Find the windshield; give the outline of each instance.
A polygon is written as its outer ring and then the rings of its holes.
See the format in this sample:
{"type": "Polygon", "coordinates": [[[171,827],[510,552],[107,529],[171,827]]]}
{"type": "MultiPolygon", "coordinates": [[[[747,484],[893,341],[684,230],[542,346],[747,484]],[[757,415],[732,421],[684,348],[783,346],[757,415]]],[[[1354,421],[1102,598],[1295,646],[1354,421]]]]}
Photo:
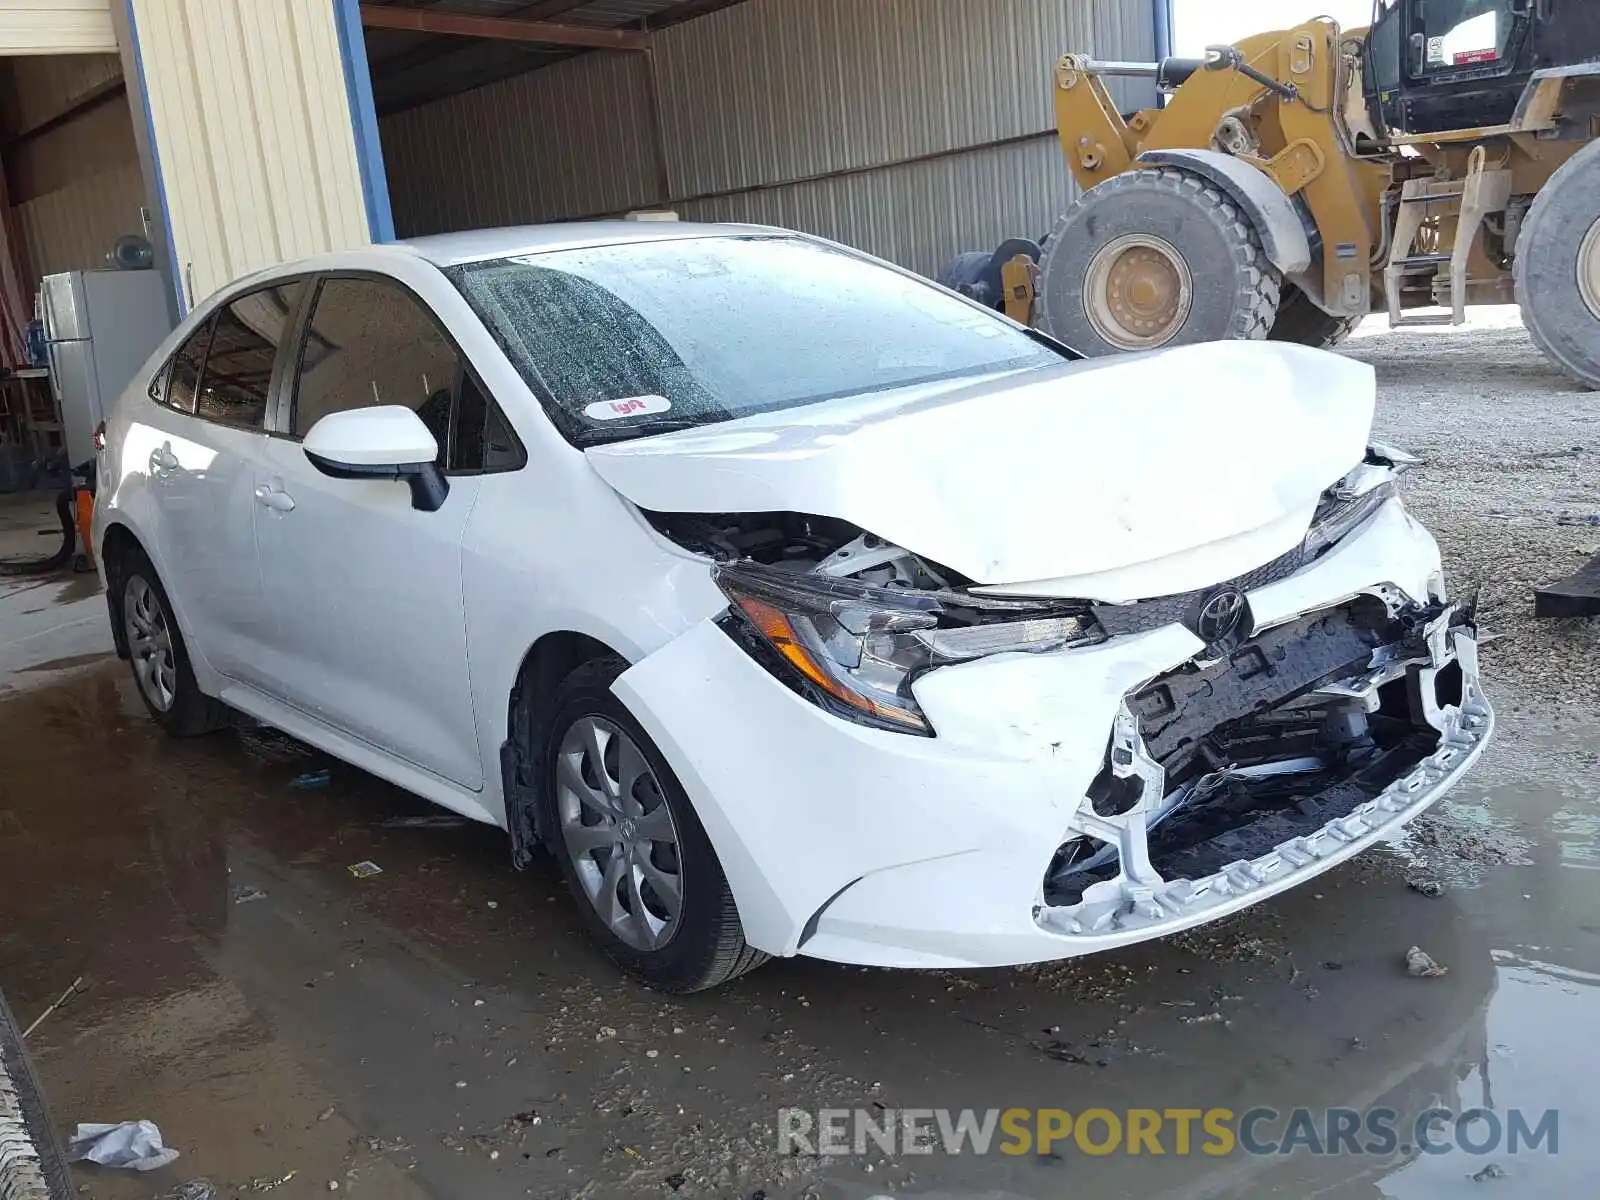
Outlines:
{"type": "Polygon", "coordinates": [[[933,285],[813,242],[786,237],[709,237],[603,246],[482,262],[455,268],[449,273],[569,441],[588,446],[843,397],[983,374],[1058,365],[1066,353],[933,285]]]}

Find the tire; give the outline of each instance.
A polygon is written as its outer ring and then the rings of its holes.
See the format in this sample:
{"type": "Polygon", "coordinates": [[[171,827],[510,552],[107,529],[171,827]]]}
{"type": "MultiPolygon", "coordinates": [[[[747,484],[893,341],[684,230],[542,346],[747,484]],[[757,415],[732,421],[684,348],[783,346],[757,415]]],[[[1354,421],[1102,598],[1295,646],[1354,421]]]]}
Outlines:
{"type": "Polygon", "coordinates": [[[939,284],[962,295],[978,299],[984,303],[989,303],[988,299],[976,295],[984,273],[991,261],[991,254],[979,250],[960,253],[943,268],[937,278],[939,284]]]}
{"type": "Polygon", "coordinates": [[[1327,349],[1337,346],[1346,340],[1360,323],[1363,317],[1339,317],[1330,315],[1316,306],[1303,291],[1294,285],[1285,283],[1283,288],[1277,316],[1268,335],[1270,339],[1327,349]]]}
{"type": "Polygon", "coordinates": [[[610,687],[628,664],[610,656],[580,666],[559,685],[543,754],[542,827],[589,933],[623,970],[651,988],[682,995],[720,986],[764,963],[769,956],[746,945],[735,902],[716,854],[686,794],[663,757],[610,687]],[[596,773],[596,747],[606,783],[623,794],[607,799],[596,773]],[[673,916],[670,888],[652,884],[652,879],[677,884],[679,903],[673,916]]]}
{"type": "Polygon", "coordinates": [[[1176,168],[1134,170],[1107,181],[1084,194],[1061,219],[1046,245],[1039,288],[1043,330],[1081,353],[1092,356],[1226,339],[1265,339],[1277,313],[1282,275],[1267,259],[1257,230],[1222,191],[1193,174],[1176,168]],[[1117,284],[1130,275],[1155,290],[1155,301],[1117,284]]]}
{"type": "Polygon", "coordinates": [[[69,1200],[73,1193],[62,1148],[25,1050],[20,1027],[16,1024],[4,998],[0,994],[0,1200],[69,1200]],[[19,1149],[30,1146],[32,1153],[19,1149]]]}
{"type": "Polygon", "coordinates": [[[1514,280],[1525,326],[1540,349],[1568,375],[1592,388],[1600,389],[1600,217],[1595,197],[1600,194],[1600,141],[1587,146],[1556,171],[1533,203],[1524,221],[1515,247],[1514,280]],[[1587,288],[1579,280],[1587,272],[1587,288]]]}
{"type": "Polygon", "coordinates": [[[196,682],[187,648],[174,616],[171,603],[155,569],[145,554],[129,550],[115,575],[115,584],[121,591],[117,611],[128,646],[136,687],[151,716],[168,734],[177,737],[203,736],[229,726],[228,709],[219,701],[203,693],[196,682]],[[149,645],[148,655],[141,650],[141,638],[149,645]],[[141,630],[141,625],[149,629],[148,639],[141,630]]]}

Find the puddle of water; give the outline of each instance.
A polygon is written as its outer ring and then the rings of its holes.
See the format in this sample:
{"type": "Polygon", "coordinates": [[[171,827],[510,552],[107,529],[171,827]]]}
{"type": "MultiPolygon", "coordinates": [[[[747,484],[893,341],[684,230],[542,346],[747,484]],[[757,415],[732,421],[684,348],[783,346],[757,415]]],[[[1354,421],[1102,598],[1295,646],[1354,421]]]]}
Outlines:
{"type": "Polygon", "coordinates": [[[63,671],[91,665],[115,658],[115,651],[105,651],[63,657],[20,668],[20,673],[45,673],[63,671]]]}
{"type": "MultiPolygon", "coordinates": [[[[48,1091],[66,1121],[132,1114],[152,1118],[185,1154],[181,1172],[236,1188],[295,1169],[320,1193],[328,1180],[396,1200],[588,1193],[610,1197],[823,1196],[1057,1197],[1083,1187],[1097,1197],[1472,1195],[1481,1159],[1115,1156],[886,1158],[874,1152],[828,1163],[778,1152],[778,1108],[1109,1108],[1391,1107],[1405,1119],[1436,1103],[1561,1110],[1561,1155],[1502,1159],[1509,1196],[1549,1195],[1600,1173],[1600,1105],[1581,1032],[1596,1026],[1600,872],[1572,869],[1575,843],[1592,844],[1597,784],[1557,773],[1562,747],[1535,748],[1518,759],[1517,779],[1462,792],[1427,845],[1434,867],[1520,836],[1516,854],[1475,863],[1474,884],[1431,899],[1405,889],[1409,861],[1373,854],[1222,925],[1098,958],[1009,971],[919,973],[857,970],[801,960],[775,962],[725,992],[679,1000],[628,985],[584,939],[558,880],[543,866],[514,874],[502,834],[486,827],[418,828],[404,819],[436,810],[356,771],[338,766],[328,789],[295,792],[291,779],[326,760],[269,731],[171,742],[146,719],[120,664],[109,664],[0,706],[0,977],[19,1013],[37,1013],[79,974],[90,986],[41,1028],[35,1046],[48,1091]],[[1414,943],[1451,969],[1443,979],[1409,979],[1401,964],[1414,943]],[[345,868],[369,858],[385,873],[359,882],[345,868]]],[[[146,1200],[160,1183],[97,1176],[100,1200],[146,1200]]]]}

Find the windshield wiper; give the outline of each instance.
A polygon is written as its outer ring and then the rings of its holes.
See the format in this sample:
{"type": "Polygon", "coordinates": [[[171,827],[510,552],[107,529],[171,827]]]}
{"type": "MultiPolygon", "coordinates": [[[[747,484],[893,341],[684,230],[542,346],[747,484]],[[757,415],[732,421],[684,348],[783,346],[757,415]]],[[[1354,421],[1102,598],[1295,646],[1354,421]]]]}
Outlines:
{"type": "Polygon", "coordinates": [[[706,418],[681,417],[642,422],[615,429],[589,429],[581,432],[578,439],[581,445],[607,444],[611,442],[651,436],[701,427],[710,423],[706,418]]]}

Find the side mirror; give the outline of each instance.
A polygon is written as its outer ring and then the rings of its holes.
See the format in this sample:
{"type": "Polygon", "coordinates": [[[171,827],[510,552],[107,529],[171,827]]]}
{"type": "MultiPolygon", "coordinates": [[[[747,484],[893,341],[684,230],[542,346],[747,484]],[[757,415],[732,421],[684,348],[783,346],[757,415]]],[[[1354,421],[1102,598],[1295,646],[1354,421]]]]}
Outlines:
{"type": "Polygon", "coordinates": [[[1414,33],[1411,38],[1412,59],[1413,75],[1419,78],[1426,75],[1428,66],[1428,38],[1422,33],[1414,33]]]}
{"type": "Polygon", "coordinates": [[[349,410],[330,414],[318,421],[305,436],[303,450],[313,466],[330,477],[345,479],[391,479],[409,483],[413,507],[424,512],[438,511],[448,495],[448,481],[436,463],[439,451],[436,439],[413,410],[403,406],[390,405],[349,410]]]}

